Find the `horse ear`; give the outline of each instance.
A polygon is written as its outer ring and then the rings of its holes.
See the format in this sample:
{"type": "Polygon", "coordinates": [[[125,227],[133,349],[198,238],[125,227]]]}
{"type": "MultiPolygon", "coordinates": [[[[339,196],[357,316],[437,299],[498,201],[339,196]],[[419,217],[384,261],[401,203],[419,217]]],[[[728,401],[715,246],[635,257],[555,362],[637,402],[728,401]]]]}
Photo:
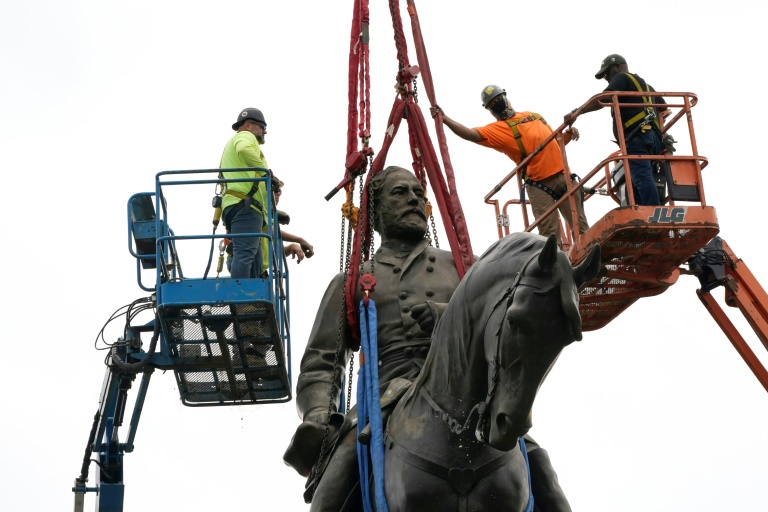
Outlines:
{"type": "Polygon", "coordinates": [[[554,234],[550,234],[544,247],[540,253],[538,259],[539,268],[545,272],[551,272],[554,267],[557,257],[558,247],[556,238],[554,234]]]}
{"type": "Polygon", "coordinates": [[[584,283],[596,278],[601,268],[601,249],[599,244],[595,244],[586,258],[574,268],[574,276],[577,287],[579,287],[584,283]]]}

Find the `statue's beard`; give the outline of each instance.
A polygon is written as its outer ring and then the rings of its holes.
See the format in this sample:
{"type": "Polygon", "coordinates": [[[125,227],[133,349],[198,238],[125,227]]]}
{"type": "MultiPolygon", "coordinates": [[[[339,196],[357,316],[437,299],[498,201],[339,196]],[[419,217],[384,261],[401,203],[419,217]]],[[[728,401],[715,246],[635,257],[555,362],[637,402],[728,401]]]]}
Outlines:
{"type": "Polygon", "coordinates": [[[393,237],[404,239],[418,240],[419,239],[424,238],[426,231],[426,223],[419,221],[417,222],[408,220],[404,220],[388,227],[387,234],[393,237]]]}
{"type": "Polygon", "coordinates": [[[423,212],[416,210],[410,210],[405,212],[393,220],[389,220],[394,216],[395,212],[393,211],[380,212],[384,221],[383,231],[388,237],[411,240],[418,240],[424,238],[427,231],[427,226],[426,217],[423,212]]]}

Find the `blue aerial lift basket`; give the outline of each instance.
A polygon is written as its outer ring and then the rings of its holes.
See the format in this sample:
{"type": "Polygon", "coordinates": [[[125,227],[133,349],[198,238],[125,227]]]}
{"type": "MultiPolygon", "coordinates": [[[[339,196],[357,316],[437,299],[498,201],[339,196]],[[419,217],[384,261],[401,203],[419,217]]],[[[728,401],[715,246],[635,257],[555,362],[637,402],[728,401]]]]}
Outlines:
{"type": "MultiPolygon", "coordinates": [[[[283,402],[291,400],[290,341],[288,302],[288,278],[276,214],[271,199],[265,207],[268,212],[265,232],[239,235],[215,234],[177,235],[170,229],[168,195],[171,188],[224,183],[218,178],[220,170],[163,171],[157,174],[154,193],[135,194],[128,202],[129,250],[137,260],[137,278],[140,288],[155,293],[157,318],[160,325],[159,351],[151,355],[140,353],[129,354],[136,361],[150,356],[149,365],[174,371],[182,403],[189,406],[234,405],[250,403],[283,402]],[[256,279],[234,279],[227,276],[208,277],[210,266],[202,276],[185,276],[181,264],[182,246],[192,241],[209,240],[212,252],[216,241],[227,237],[237,243],[237,237],[261,237],[270,257],[264,276],[256,279]],[[142,282],[142,270],[156,269],[154,287],[142,282]]],[[[237,180],[262,183],[267,189],[267,197],[271,198],[271,183],[269,177],[237,180]]]]}
{"type": "MultiPolygon", "coordinates": [[[[126,323],[122,337],[108,346],[107,369],[81,469],[72,489],[75,494],[75,512],[83,512],[86,492],[95,492],[97,512],[122,512],[124,497],[123,466],[124,453],[133,451],[135,436],[152,374],[157,369],[174,371],[182,403],[189,406],[237,405],[286,402],[292,399],[289,307],[289,278],[269,177],[234,180],[229,181],[257,182],[267,190],[266,229],[259,233],[217,234],[218,216],[214,216],[211,234],[178,235],[170,228],[169,209],[199,202],[186,190],[212,184],[219,196],[226,181],[219,178],[220,169],[184,171],[167,171],[156,174],[155,191],[136,194],[128,200],[128,244],[130,253],[136,258],[138,284],[149,296],[136,300],[125,308],[126,323]],[[245,237],[259,237],[269,259],[264,276],[251,279],[236,279],[221,276],[224,257],[223,239],[237,240],[245,237]],[[124,441],[118,434],[125,418],[129,391],[139,373],[141,379],[124,441]],[[201,276],[185,275],[181,263],[181,253],[190,265],[209,259],[201,276]],[[91,454],[99,454],[95,487],[87,487],[91,454]],[[133,322],[140,311],[154,310],[154,319],[137,326],[133,322]],[[217,239],[219,243],[219,258],[214,277],[208,277],[217,239]],[[141,337],[150,333],[151,340],[146,351],[141,337]],[[152,284],[143,283],[144,274],[152,274],[152,284]],[[169,196],[170,190],[181,190],[178,195],[169,196]]],[[[179,214],[173,220],[183,225],[184,216],[179,214]]]]}

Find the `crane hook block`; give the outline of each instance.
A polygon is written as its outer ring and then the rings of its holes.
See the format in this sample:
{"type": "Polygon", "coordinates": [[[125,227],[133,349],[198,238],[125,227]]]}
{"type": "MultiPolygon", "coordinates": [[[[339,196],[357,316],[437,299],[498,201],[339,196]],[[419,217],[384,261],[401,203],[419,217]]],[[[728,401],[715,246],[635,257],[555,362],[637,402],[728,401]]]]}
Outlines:
{"type": "Polygon", "coordinates": [[[367,273],[360,277],[359,284],[360,287],[363,292],[363,302],[366,307],[368,306],[370,294],[374,291],[376,284],[376,278],[371,274],[367,273]]]}
{"type": "Polygon", "coordinates": [[[359,151],[355,151],[349,155],[345,163],[345,167],[349,175],[355,175],[361,171],[365,166],[367,162],[366,157],[363,153],[359,151]]]}

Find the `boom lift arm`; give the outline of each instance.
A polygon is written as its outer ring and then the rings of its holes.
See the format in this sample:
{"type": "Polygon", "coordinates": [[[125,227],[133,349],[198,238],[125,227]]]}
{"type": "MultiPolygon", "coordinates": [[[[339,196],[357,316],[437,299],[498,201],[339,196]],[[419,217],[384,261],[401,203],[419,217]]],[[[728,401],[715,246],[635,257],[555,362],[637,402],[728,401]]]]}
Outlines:
{"type": "Polygon", "coordinates": [[[725,288],[725,302],[727,306],[738,308],[757,335],[764,347],[768,350],[768,295],[751,272],[744,261],[737,257],[726,242],[719,237],[715,237],[711,242],[701,249],[688,261],[689,273],[697,276],[702,286],[697,292],[699,298],[765,389],[768,391],[768,371],[710,292],[721,286],[725,288]]]}

